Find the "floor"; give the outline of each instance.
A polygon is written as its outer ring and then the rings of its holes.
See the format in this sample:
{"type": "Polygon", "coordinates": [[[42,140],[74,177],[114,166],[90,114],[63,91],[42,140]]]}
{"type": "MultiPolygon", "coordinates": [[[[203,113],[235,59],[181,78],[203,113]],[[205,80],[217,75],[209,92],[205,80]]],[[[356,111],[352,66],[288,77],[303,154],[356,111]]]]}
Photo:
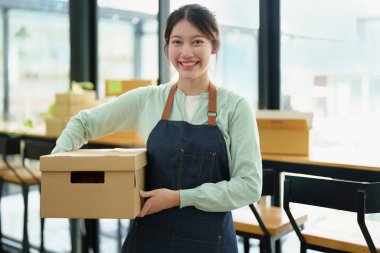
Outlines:
{"type": "MultiPolygon", "coordinates": [[[[1,217],[3,234],[7,236],[21,240],[22,236],[23,200],[22,199],[21,194],[12,194],[1,199],[1,217]]],[[[50,252],[70,252],[71,248],[69,234],[69,224],[68,219],[46,219],[45,226],[45,247],[50,252]]],[[[100,222],[101,231],[100,242],[100,246],[101,252],[113,252],[117,253],[120,246],[116,239],[117,231],[117,221],[110,219],[102,219],[100,222]]],[[[39,207],[39,194],[37,190],[30,192],[29,199],[29,207],[30,207],[28,228],[30,241],[31,245],[39,245],[40,232],[39,207]]],[[[288,253],[299,252],[299,246],[298,239],[293,232],[283,239],[283,253],[288,253]]],[[[251,244],[250,253],[259,253],[258,242],[252,238],[250,242],[251,244]]],[[[129,221],[127,220],[122,220],[123,230],[126,234],[129,221]]],[[[242,241],[238,240],[239,253],[243,251],[242,241]]],[[[322,213],[318,212],[318,216],[322,213]]]]}

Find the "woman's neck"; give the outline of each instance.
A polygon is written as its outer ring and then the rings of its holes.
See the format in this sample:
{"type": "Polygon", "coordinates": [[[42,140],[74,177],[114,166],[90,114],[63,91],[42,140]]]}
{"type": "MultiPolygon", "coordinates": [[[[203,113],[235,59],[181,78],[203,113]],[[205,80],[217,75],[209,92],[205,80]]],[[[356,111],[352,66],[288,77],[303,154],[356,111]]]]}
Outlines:
{"type": "Polygon", "coordinates": [[[193,80],[185,79],[179,79],[177,85],[177,87],[181,90],[187,95],[192,96],[207,92],[208,90],[209,85],[210,81],[208,78],[204,78],[200,79],[193,80]]]}

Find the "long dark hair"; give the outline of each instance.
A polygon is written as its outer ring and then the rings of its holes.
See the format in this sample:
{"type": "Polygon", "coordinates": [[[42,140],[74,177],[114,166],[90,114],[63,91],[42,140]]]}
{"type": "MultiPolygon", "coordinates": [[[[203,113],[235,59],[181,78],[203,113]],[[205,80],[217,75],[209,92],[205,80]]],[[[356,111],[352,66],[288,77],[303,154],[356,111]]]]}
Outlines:
{"type": "Polygon", "coordinates": [[[193,24],[207,39],[211,41],[213,47],[213,51],[217,52],[220,46],[219,31],[218,25],[214,14],[209,10],[207,8],[197,4],[188,4],[190,5],[185,5],[174,11],[170,14],[167,20],[164,35],[165,43],[164,48],[166,55],[168,47],[170,36],[175,25],[182,20],[186,20],[193,24]]]}

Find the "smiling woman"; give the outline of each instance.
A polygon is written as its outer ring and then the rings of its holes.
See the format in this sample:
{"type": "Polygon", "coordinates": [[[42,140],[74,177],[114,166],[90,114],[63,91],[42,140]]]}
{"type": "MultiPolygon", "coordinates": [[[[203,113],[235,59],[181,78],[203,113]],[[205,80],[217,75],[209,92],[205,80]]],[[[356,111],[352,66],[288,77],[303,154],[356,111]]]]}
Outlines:
{"type": "Polygon", "coordinates": [[[195,4],[180,7],[169,15],[165,32],[166,49],[170,61],[178,73],[178,79],[163,85],[143,87],[127,92],[110,102],[91,109],[82,111],[72,118],[58,140],[53,153],[78,149],[90,139],[105,135],[118,130],[137,130],[146,145],[148,161],[146,169],[146,189],[139,194],[146,202],[133,223],[123,246],[123,253],[148,253],[152,252],[163,253],[170,251],[178,253],[196,252],[201,253],[217,252],[226,253],[237,253],[237,242],[232,220],[231,210],[256,202],[261,195],[262,171],[257,126],[251,109],[246,99],[231,91],[214,85],[209,76],[210,57],[219,51],[219,31],[215,16],[206,8],[195,4]]]}
{"type": "MultiPolygon", "coordinates": [[[[231,1],[227,0],[216,1],[210,0],[170,0],[170,6],[172,11],[183,5],[197,3],[209,8],[217,16],[219,24],[219,35],[221,43],[218,46],[218,54],[211,55],[209,74],[217,84],[230,89],[246,98],[254,109],[258,108],[258,39],[259,15],[259,0],[248,1],[242,0],[231,1]]],[[[174,69],[171,73],[172,79],[178,75],[174,69]]]]}

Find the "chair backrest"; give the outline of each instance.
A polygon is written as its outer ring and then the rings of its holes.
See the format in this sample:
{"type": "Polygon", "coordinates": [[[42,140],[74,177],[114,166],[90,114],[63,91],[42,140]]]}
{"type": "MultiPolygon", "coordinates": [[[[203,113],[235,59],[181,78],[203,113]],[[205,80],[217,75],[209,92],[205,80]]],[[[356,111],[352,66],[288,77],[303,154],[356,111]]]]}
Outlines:
{"type": "Polygon", "coordinates": [[[13,155],[20,154],[20,138],[14,137],[14,138],[7,135],[0,135],[0,154],[4,156],[3,157],[7,155],[13,155]]]}
{"type": "Polygon", "coordinates": [[[273,170],[271,169],[263,169],[263,175],[262,194],[260,195],[265,196],[273,196],[275,193],[275,174],[273,170]]]}
{"type": "Polygon", "coordinates": [[[380,182],[371,183],[347,181],[324,178],[317,178],[297,176],[285,176],[284,193],[284,205],[292,202],[341,210],[355,212],[357,212],[360,205],[361,198],[360,195],[364,193],[365,196],[364,201],[365,213],[376,213],[380,212],[380,182]]]}
{"type": "Polygon", "coordinates": [[[25,143],[23,156],[25,160],[26,159],[39,160],[40,156],[50,154],[54,148],[55,147],[55,143],[54,141],[46,140],[40,140],[28,139],[24,141],[26,142],[25,143]]]}
{"type": "Polygon", "coordinates": [[[348,211],[357,213],[357,222],[365,239],[370,252],[376,252],[376,248],[365,223],[365,213],[380,213],[380,182],[369,183],[367,182],[357,182],[323,178],[317,178],[297,176],[286,176],[284,184],[284,209],[300,241],[305,245],[306,242],[292,215],[288,204],[291,202],[348,211]]]}

